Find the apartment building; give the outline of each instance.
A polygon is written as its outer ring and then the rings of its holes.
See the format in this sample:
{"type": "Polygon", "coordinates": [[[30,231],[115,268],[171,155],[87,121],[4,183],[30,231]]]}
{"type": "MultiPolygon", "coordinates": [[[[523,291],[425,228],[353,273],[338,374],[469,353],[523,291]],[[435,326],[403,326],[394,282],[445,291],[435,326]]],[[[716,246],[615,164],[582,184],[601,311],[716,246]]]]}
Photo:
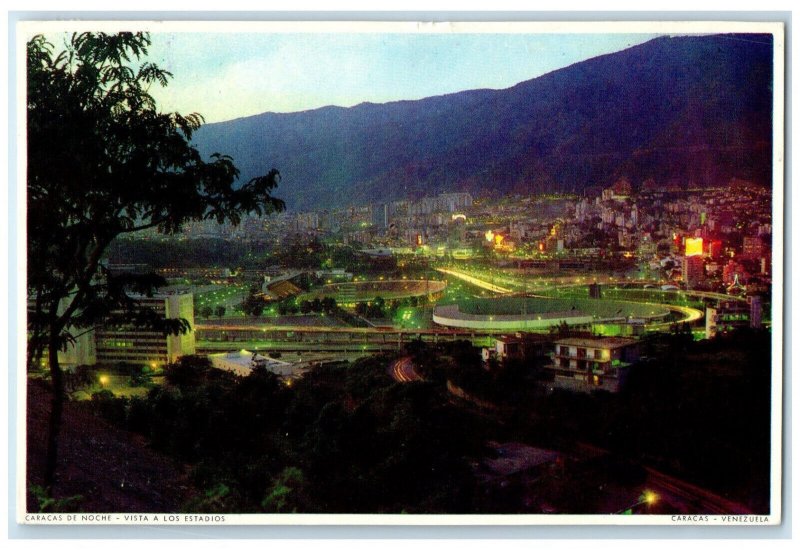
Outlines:
{"type": "Polygon", "coordinates": [[[575,391],[583,391],[602,390],[617,393],[623,385],[630,365],[638,359],[638,343],[636,339],[616,337],[573,337],[556,340],[552,363],[545,368],[554,373],[553,387],[575,391]]]}

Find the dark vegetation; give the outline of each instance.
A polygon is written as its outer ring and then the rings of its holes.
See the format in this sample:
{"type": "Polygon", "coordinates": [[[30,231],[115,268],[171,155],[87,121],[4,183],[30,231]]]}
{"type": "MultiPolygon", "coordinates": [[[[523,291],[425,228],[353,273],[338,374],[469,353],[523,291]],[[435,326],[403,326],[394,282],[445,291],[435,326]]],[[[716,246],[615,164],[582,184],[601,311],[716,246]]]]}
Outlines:
{"type": "Polygon", "coordinates": [[[647,351],[649,359],[631,373],[627,390],[618,401],[601,400],[579,417],[594,431],[596,440],[605,439],[609,447],[627,456],[643,460],[659,469],[713,490],[732,499],[741,501],[760,513],[767,512],[770,482],[771,388],[771,334],[767,331],[739,330],[708,341],[692,342],[688,336],[663,336],[651,338],[647,351]]]}
{"type": "Polygon", "coordinates": [[[543,508],[560,512],[596,513],[604,495],[598,487],[607,482],[630,488],[644,481],[642,466],[649,466],[749,506],[756,514],[768,512],[769,485],[770,343],[768,332],[743,331],[711,341],[694,342],[684,334],[655,335],[644,341],[648,357],[632,371],[626,391],[618,395],[549,392],[535,385],[542,369],[519,361],[484,371],[475,349],[466,342],[451,342],[433,346],[414,340],[406,349],[427,381],[396,384],[385,373],[391,356],[377,356],[354,363],[318,367],[289,387],[262,368],[243,379],[209,367],[205,359],[188,357],[167,369],[165,385],[153,388],[145,398],[120,399],[103,392],[84,405],[118,426],[147,437],[153,448],[187,465],[198,496],[183,505],[187,511],[245,512],[386,513],[540,512],[543,508]],[[510,476],[503,483],[486,485],[475,472],[476,464],[493,456],[488,441],[514,441],[571,455],[585,444],[610,452],[602,457],[562,462],[531,477],[510,476]],[[445,381],[456,381],[474,396],[497,405],[490,410],[448,393],[445,381]]]}
{"type": "Polygon", "coordinates": [[[107,249],[106,257],[112,263],[146,264],[153,269],[167,267],[187,268],[192,267],[222,267],[252,269],[264,269],[278,266],[289,269],[310,270],[341,268],[364,276],[381,275],[389,277],[404,275],[411,276],[420,275],[427,270],[427,261],[419,261],[399,268],[396,257],[371,258],[360,253],[352,246],[320,241],[317,237],[308,238],[302,235],[291,235],[278,246],[271,242],[239,242],[232,240],[200,238],[187,240],[167,239],[155,239],[151,240],[124,238],[114,240],[107,249]]]}
{"type": "Polygon", "coordinates": [[[306,512],[329,513],[378,512],[469,512],[473,483],[466,456],[480,451],[481,437],[475,437],[469,415],[447,404],[440,389],[433,383],[395,384],[385,373],[386,358],[377,357],[351,365],[319,367],[290,388],[262,368],[243,379],[209,367],[203,359],[187,358],[166,370],[167,385],[153,389],[146,398],[112,399],[103,394],[86,405],[120,426],[147,437],[155,449],[191,465],[191,475],[202,496],[186,504],[187,510],[226,512],[306,512]]]}
{"type": "Polygon", "coordinates": [[[125,238],[116,240],[110,244],[106,255],[111,263],[122,263],[145,264],[154,269],[168,267],[175,268],[198,267],[231,267],[244,266],[249,267],[248,262],[256,264],[256,260],[248,260],[251,251],[248,245],[234,240],[210,239],[201,238],[189,240],[165,239],[150,240],[125,238]]]}
{"type": "Polygon", "coordinates": [[[264,174],[264,166],[242,183],[231,157],[214,152],[202,154],[190,142],[203,121],[199,114],[162,113],[149,93],[151,85],[165,86],[172,75],[146,59],[151,38],[145,33],[84,33],[66,36],[60,52],[40,34],[27,42],[27,253],[27,291],[31,305],[28,315],[28,368],[38,366],[46,355],[53,390],[47,434],[48,450],[43,484],[46,494],[52,490],[58,454],[58,441],[65,393],[63,372],[57,354],[74,340],[74,335],[101,323],[145,327],[167,334],[185,333],[191,327],[186,319],[167,319],[139,303],[133,295],[150,295],[167,281],[154,274],[112,274],[100,263],[114,239],[152,229],[167,235],[179,234],[186,223],[205,219],[237,225],[245,214],[263,215],[284,209],[284,203],[271,195],[280,178],[275,168],[264,174]]]}
{"type": "Polygon", "coordinates": [[[482,402],[488,401],[496,405],[495,414],[502,423],[505,437],[545,448],[568,449],[581,442],[597,446],[629,460],[646,465],[709,489],[766,514],[770,490],[770,450],[771,344],[769,331],[740,330],[709,341],[694,342],[690,333],[654,334],[643,340],[645,358],[633,367],[624,391],[619,396],[600,392],[589,395],[562,391],[546,392],[534,382],[548,377],[535,363],[514,361],[488,371],[481,367],[477,351],[465,345],[449,344],[432,353],[424,343],[417,342],[412,349],[414,359],[429,380],[449,380],[482,402]]]}

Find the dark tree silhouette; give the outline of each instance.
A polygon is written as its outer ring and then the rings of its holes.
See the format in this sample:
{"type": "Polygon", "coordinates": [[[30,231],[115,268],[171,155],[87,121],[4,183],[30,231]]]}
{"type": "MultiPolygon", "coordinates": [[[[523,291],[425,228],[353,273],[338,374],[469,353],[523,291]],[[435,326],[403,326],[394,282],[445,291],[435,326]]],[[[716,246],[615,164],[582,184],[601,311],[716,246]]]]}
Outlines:
{"type": "Polygon", "coordinates": [[[203,123],[200,114],[161,113],[147,89],[152,85],[166,85],[171,74],[145,60],[150,39],[145,33],[83,33],[71,35],[60,53],[41,35],[27,43],[27,94],[28,292],[32,307],[28,316],[29,365],[38,364],[46,350],[53,388],[45,482],[50,488],[54,481],[59,427],[64,395],[64,381],[57,354],[80,332],[122,311],[120,322],[131,322],[175,334],[189,329],[185,320],[168,320],[140,307],[130,295],[151,293],[166,281],[156,276],[113,276],[101,266],[102,255],[114,238],[153,227],[164,234],[176,234],[188,220],[212,220],[237,224],[244,213],[264,214],[284,209],[283,202],[270,195],[280,179],[276,169],[236,187],[239,172],[230,157],[214,153],[207,162],[191,144],[192,134],[203,123]]]}
{"type": "Polygon", "coordinates": [[[265,305],[265,301],[260,297],[251,292],[242,302],[242,310],[246,315],[258,317],[262,315],[265,305]]]}

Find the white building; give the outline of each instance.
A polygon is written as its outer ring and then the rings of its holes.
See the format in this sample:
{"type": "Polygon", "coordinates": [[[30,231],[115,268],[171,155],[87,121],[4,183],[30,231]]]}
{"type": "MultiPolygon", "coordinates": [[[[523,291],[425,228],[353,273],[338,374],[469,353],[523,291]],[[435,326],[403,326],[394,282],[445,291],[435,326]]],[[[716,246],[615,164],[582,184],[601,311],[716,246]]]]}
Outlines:
{"type": "Polygon", "coordinates": [[[208,356],[214,368],[228,371],[240,376],[248,376],[254,367],[263,366],[269,371],[281,377],[290,377],[294,374],[293,364],[278,360],[242,349],[241,351],[213,354],[208,356]]]}

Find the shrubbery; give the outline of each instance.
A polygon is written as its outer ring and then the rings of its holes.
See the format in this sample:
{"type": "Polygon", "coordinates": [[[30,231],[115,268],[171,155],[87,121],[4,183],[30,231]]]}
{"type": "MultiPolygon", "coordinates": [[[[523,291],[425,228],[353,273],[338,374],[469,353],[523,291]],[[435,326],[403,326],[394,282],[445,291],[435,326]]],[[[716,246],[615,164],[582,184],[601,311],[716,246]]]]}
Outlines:
{"type": "Polygon", "coordinates": [[[166,385],[152,389],[145,398],[116,399],[108,392],[96,395],[91,404],[97,413],[122,427],[145,435],[156,449],[191,465],[194,479],[202,496],[187,504],[187,510],[202,512],[438,512],[469,511],[472,480],[466,456],[473,448],[467,420],[447,402],[439,388],[431,384],[397,385],[384,373],[388,358],[376,357],[349,364],[315,368],[290,388],[265,369],[257,369],[243,379],[209,367],[206,360],[190,357],[165,369],[166,385]]]}

